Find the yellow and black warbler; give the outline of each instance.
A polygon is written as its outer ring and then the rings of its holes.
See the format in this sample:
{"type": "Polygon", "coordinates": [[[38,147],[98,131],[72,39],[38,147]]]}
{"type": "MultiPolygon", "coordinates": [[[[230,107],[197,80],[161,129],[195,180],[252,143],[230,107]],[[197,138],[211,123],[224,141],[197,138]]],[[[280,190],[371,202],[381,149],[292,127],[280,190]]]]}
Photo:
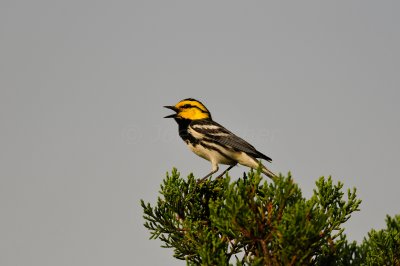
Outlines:
{"type": "MultiPolygon", "coordinates": [[[[201,102],[191,98],[179,101],[175,106],[163,106],[177,112],[164,118],[174,118],[179,127],[179,135],[193,152],[199,156],[211,162],[212,166],[212,171],[203,178],[202,181],[218,171],[220,164],[230,165],[219,177],[223,176],[229,170],[238,163],[251,168],[256,169],[260,164],[257,158],[265,159],[266,161],[271,162],[271,158],[258,151],[250,144],[241,138],[237,136],[219,124],[212,120],[211,114],[208,110],[201,102]]],[[[262,172],[270,178],[276,178],[275,174],[261,164],[262,172]]]]}

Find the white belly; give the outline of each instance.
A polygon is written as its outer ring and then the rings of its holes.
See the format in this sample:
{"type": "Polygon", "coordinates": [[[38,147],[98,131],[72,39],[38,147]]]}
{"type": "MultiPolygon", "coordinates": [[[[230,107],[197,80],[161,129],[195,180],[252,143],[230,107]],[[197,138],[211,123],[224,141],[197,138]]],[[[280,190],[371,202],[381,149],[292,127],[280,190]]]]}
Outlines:
{"type": "Polygon", "coordinates": [[[189,149],[191,150],[197,155],[209,161],[219,164],[224,164],[231,165],[235,163],[235,160],[232,159],[222,155],[219,152],[212,149],[208,149],[202,146],[203,145],[198,145],[194,146],[190,144],[188,144],[189,149]]]}

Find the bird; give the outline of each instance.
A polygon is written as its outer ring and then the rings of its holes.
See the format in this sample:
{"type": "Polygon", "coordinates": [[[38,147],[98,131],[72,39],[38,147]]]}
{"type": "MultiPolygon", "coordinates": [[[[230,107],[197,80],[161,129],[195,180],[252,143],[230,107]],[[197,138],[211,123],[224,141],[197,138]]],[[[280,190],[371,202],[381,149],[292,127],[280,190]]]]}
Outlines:
{"type": "Polygon", "coordinates": [[[211,162],[212,171],[199,181],[203,181],[214,174],[219,170],[219,164],[229,165],[230,166],[221,174],[216,178],[221,177],[232,168],[238,164],[254,169],[257,169],[260,165],[262,173],[274,180],[277,176],[259,161],[256,159],[263,159],[268,162],[272,162],[271,158],[258,151],[256,148],[221,125],[213,120],[211,114],[204,104],[197,100],[192,98],[187,98],[180,101],[173,106],[164,106],[164,107],[176,112],[163,118],[173,118],[177,122],[180,136],[192,152],[201,157],[211,162]]]}

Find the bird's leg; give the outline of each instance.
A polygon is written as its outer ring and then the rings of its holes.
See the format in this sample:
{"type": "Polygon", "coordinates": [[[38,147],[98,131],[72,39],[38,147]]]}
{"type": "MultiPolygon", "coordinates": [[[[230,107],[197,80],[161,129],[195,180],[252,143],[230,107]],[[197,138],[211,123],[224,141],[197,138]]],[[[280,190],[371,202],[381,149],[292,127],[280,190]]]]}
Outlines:
{"type": "Polygon", "coordinates": [[[238,164],[236,163],[230,166],[221,174],[217,177],[215,178],[218,179],[224,176],[225,174],[226,173],[235,166],[238,164]]]}
{"type": "Polygon", "coordinates": [[[217,164],[214,165],[213,163],[212,167],[212,171],[204,177],[198,180],[198,183],[202,183],[203,182],[209,177],[218,171],[219,168],[217,164]]]}

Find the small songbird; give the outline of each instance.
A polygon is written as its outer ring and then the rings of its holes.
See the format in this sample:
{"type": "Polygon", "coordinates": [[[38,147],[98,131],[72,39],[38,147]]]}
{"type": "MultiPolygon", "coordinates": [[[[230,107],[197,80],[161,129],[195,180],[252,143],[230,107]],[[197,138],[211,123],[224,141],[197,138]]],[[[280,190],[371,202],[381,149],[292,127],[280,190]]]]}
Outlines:
{"type": "Polygon", "coordinates": [[[273,179],[277,176],[259,162],[256,158],[264,159],[271,163],[271,158],[258,151],[250,144],[241,138],[237,136],[213,120],[209,111],[200,101],[190,98],[179,101],[175,106],[163,106],[177,112],[164,118],[174,118],[179,127],[179,134],[189,148],[197,155],[211,162],[212,167],[212,171],[200,180],[206,179],[218,171],[220,164],[230,165],[219,177],[223,175],[238,163],[245,166],[255,169],[261,164],[262,173],[273,179]]]}

